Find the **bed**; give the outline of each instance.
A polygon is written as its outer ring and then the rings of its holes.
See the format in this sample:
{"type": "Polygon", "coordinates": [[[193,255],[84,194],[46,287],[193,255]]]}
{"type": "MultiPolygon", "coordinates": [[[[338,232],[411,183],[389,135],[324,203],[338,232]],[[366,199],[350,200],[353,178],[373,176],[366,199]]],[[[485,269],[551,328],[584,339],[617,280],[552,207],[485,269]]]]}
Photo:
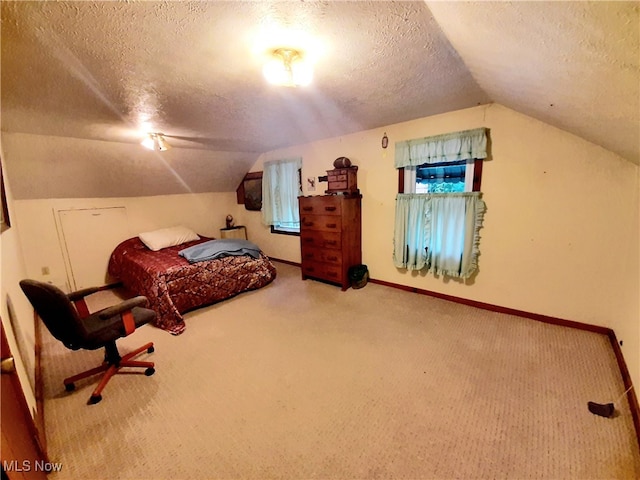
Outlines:
{"type": "Polygon", "coordinates": [[[115,279],[119,280],[130,291],[137,295],[145,295],[148,299],[150,308],[157,312],[155,325],[176,335],[181,333],[186,329],[182,313],[232,297],[242,292],[261,288],[273,281],[276,276],[276,270],[269,258],[260,251],[256,259],[248,255],[234,255],[192,263],[179,255],[179,251],[214,239],[198,236],[198,240],[194,240],[153,251],[144,244],[138,236],[124,241],[117,246],[111,255],[108,266],[108,272],[115,279]]]}

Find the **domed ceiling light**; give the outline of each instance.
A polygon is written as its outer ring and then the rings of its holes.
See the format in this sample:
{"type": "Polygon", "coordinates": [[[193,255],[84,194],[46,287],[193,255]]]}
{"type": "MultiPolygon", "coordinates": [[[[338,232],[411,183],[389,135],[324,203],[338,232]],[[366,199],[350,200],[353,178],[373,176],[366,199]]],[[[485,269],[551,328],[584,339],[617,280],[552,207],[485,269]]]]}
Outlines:
{"type": "Polygon", "coordinates": [[[145,148],[156,151],[165,151],[171,148],[171,147],[166,141],[163,133],[148,133],[144,140],[141,143],[145,148]]]}
{"type": "Polygon", "coordinates": [[[300,51],[289,48],[277,48],[272,53],[272,58],[263,66],[263,74],[269,83],[276,85],[292,87],[301,86],[306,86],[311,83],[313,75],[313,69],[311,63],[305,60],[304,55],[300,51]]]}

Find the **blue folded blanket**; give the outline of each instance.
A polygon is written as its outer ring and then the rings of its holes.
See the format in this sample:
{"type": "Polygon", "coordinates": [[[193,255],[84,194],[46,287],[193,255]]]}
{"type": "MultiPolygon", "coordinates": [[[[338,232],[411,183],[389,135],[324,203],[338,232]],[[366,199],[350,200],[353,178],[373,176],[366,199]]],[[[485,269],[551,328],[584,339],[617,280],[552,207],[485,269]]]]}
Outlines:
{"type": "Polygon", "coordinates": [[[192,263],[215,259],[228,256],[248,255],[256,259],[260,257],[260,250],[258,246],[249,241],[241,239],[221,239],[219,240],[212,240],[186,248],[178,252],[180,256],[192,263]]]}

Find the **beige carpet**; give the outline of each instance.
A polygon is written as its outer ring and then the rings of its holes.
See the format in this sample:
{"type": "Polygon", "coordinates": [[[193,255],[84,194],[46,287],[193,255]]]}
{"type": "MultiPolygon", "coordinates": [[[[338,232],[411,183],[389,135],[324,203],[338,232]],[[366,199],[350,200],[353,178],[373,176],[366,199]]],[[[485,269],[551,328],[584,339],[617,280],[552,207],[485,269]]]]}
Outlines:
{"type": "MultiPolygon", "coordinates": [[[[605,336],[485,311],[373,284],[348,292],[313,280],[301,281],[298,268],[276,262],[279,277],[268,287],[186,315],[187,331],[177,338],[148,325],[120,343],[122,352],[151,340],[156,343],[156,375],[118,375],[105,389],[102,402],[91,407],[84,404],[96,383],[82,382],[74,393],[65,393],[61,379],[101,360],[100,352],[73,352],[65,349],[46,333],[43,342],[46,425],[50,458],[62,464],[62,472],[51,474],[50,479],[394,479],[506,478],[511,479],[628,479],[640,477],[640,454],[626,398],[616,404],[618,415],[610,419],[595,416],[586,409],[588,400],[604,403],[615,400],[624,389],[609,341],[605,336]]],[[[94,300],[96,306],[105,301],[104,295],[94,300]]]]}

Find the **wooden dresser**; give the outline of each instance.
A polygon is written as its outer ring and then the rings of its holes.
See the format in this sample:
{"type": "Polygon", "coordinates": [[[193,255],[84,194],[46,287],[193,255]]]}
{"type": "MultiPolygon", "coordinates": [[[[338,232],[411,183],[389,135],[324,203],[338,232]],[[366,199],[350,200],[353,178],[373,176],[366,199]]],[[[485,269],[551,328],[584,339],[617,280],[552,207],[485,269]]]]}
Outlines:
{"type": "Polygon", "coordinates": [[[306,279],[310,277],[338,284],[345,290],[350,286],[348,275],[349,267],[362,264],[361,245],[361,195],[348,196],[344,195],[325,195],[316,196],[299,197],[299,206],[301,226],[300,240],[301,244],[302,278],[306,279]]]}

